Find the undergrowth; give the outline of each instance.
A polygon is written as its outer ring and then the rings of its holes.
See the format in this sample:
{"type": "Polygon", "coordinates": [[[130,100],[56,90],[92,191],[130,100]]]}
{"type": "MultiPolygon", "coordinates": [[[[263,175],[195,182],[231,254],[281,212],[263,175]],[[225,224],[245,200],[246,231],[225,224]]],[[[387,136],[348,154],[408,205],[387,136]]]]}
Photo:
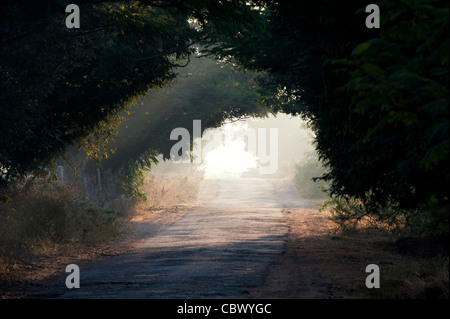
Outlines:
{"type": "Polygon", "coordinates": [[[17,263],[31,261],[37,258],[43,258],[73,251],[84,245],[98,244],[115,238],[121,233],[121,226],[120,219],[126,217],[127,212],[120,207],[116,210],[101,208],[85,197],[81,196],[69,186],[60,183],[56,181],[40,178],[35,178],[21,184],[17,184],[3,191],[0,203],[0,281],[7,277],[17,263]]]}
{"type": "Polygon", "coordinates": [[[384,211],[374,214],[360,200],[333,196],[320,207],[319,212],[326,214],[335,225],[334,233],[344,240],[349,249],[364,250],[367,254],[371,251],[378,251],[385,255],[386,262],[382,265],[381,284],[381,289],[368,289],[362,285],[352,293],[354,298],[374,298],[439,299],[448,299],[449,291],[449,270],[448,233],[433,231],[437,228],[425,228],[420,224],[424,214],[417,213],[413,215],[409,212],[403,212],[393,207],[385,207],[384,211]]]}

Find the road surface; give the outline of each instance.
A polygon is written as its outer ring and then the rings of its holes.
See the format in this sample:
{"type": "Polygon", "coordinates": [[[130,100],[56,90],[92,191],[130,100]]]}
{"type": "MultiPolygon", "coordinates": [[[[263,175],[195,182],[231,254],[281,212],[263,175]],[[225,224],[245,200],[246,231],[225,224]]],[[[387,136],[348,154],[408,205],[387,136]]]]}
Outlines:
{"type": "Polygon", "coordinates": [[[80,269],[80,288],[63,289],[54,297],[61,298],[133,298],[137,299],[150,298],[249,298],[248,289],[263,285],[268,266],[274,263],[276,256],[282,253],[284,243],[288,230],[281,210],[290,207],[304,207],[308,204],[300,199],[291,184],[278,180],[250,179],[225,179],[223,180],[205,180],[200,189],[198,206],[161,232],[142,241],[137,249],[131,252],[114,256],[89,269],[80,269]]]}

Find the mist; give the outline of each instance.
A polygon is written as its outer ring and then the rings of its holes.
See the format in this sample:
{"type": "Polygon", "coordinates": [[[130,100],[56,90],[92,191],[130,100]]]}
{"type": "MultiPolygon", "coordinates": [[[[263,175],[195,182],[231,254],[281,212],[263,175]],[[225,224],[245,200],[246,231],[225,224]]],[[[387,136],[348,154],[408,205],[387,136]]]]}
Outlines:
{"type": "Polygon", "coordinates": [[[201,160],[194,163],[185,163],[169,161],[163,161],[161,157],[159,163],[152,168],[150,173],[156,176],[168,175],[189,175],[194,174],[206,179],[253,178],[293,178],[295,174],[295,166],[314,156],[313,133],[307,126],[305,121],[299,117],[281,113],[275,115],[271,114],[263,118],[250,118],[227,122],[218,128],[207,129],[203,132],[201,140],[194,141],[194,147],[201,147],[201,160]]]}

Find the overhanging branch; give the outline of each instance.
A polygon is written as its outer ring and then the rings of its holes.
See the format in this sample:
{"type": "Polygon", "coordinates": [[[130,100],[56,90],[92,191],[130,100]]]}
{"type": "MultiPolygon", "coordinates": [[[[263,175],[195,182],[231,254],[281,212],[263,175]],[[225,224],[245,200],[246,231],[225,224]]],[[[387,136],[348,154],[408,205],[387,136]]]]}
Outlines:
{"type": "Polygon", "coordinates": [[[142,58],[135,59],[135,61],[140,62],[146,61],[159,57],[172,54],[188,48],[196,43],[195,41],[181,47],[157,54],[150,56],[142,58]]]}

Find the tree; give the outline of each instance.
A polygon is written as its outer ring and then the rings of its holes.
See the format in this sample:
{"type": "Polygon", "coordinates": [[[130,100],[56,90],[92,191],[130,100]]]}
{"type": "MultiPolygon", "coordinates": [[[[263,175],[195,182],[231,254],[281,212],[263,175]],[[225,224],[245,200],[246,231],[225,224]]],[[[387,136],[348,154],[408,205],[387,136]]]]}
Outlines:
{"type": "Polygon", "coordinates": [[[193,146],[193,120],[201,120],[202,131],[208,128],[218,127],[229,119],[235,120],[240,118],[253,116],[258,117],[265,116],[269,109],[260,107],[258,94],[254,86],[255,74],[239,71],[231,65],[214,61],[208,58],[195,56],[191,58],[191,63],[177,73],[177,78],[173,80],[170,87],[158,90],[154,90],[141,99],[130,109],[128,114],[123,114],[123,119],[117,129],[117,135],[106,144],[105,149],[113,150],[101,163],[103,168],[110,169],[120,177],[123,185],[129,192],[136,194],[142,174],[142,170],[150,169],[154,163],[158,162],[156,158],[161,154],[165,160],[170,159],[170,151],[175,142],[169,139],[172,130],[179,127],[189,129],[191,137],[191,146],[193,146]]]}
{"type": "Polygon", "coordinates": [[[192,51],[191,45],[206,35],[189,24],[189,19],[196,19],[201,27],[224,19],[237,25],[235,8],[247,9],[245,2],[223,3],[196,1],[106,1],[90,0],[79,1],[82,24],[81,29],[67,29],[64,23],[66,0],[43,0],[30,2],[22,0],[2,2],[0,16],[0,125],[2,132],[0,139],[0,185],[4,186],[19,177],[46,166],[66,145],[79,141],[87,136],[95,129],[103,126],[106,119],[116,117],[119,111],[127,108],[132,100],[154,88],[162,87],[175,77],[175,70],[183,58],[187,58],[192,51]]]}
{"type": "MultiPolygon", "coordinates": [[[[4,133],[0,138],[1,183],[5,183],[34,169],[45,166],[47,160],[65,145],[87,136],[108,118],[116,118],[131,100],[152,88],[161,87],[174,78],[174,70],[182,60],[190,55],[193,43],[200,43],[207,54],[262,74],[258,82],[261,101],[273,111],[300,114],[308,121],[315,134],[317,152],[328,169],[323,178],[331,183],[331,191],[334,195],[354,197],[364,202],[369,212],[384,218],[380,212],[387,206],[409,211],[408,217],[425,214],[430,226],[448,223],[449,173],[448,168],[448,5],[446,1],[430,0],[378,1],[381,12],[381,28],[369,29],[365,26],[367,1],[273,1],[269,0],[247,1],[106,1],[81,0],[85,29],[69,31],[60,23],[63,0],[30,3],[24,1],[8,2],[2,6],[0,32],[0,80],[1,92],[0,125],[4,133]]],[[[220,105],[218,113],[211,112],[213,125],[219,119],[234,115],[220,105]]],[[[198,111],[193,103],[185,112],[194,116],[198,111]]],[[[195,101],[195,96],[180,97],[180,103],[195,101]]]]}
{"type": "Polygon", "coordinates": [[[267,72],[271,77],[259,83],[266,104],[274,109],[301,115],[307,119],[315,133],[317,152],[326,165],[329,172],[322,177],[331,183],[331,193],[340,196],[350,196],[363,200],[370,213],[383,217],[383,207],[397,207],[398,211],[406,209],[410,218],[425,211],[430,225],[448,225],[448,195],[449,191],[448,144],[448,3],[444,1],[425,0],[419,1],[384,1],[377,3],[381,9],[381,29],[369,29],[365,27],[367,1],[323,1],[285,1],[281,2],[263,1],[261,19],[264,26],[257,32],[249,32],[241,37],[224,37],[223,44],[210,46],[211,53],[224,56],[249,69],[267,72]],[[444,213],[432,213],[444,209],[444,213]]]}

